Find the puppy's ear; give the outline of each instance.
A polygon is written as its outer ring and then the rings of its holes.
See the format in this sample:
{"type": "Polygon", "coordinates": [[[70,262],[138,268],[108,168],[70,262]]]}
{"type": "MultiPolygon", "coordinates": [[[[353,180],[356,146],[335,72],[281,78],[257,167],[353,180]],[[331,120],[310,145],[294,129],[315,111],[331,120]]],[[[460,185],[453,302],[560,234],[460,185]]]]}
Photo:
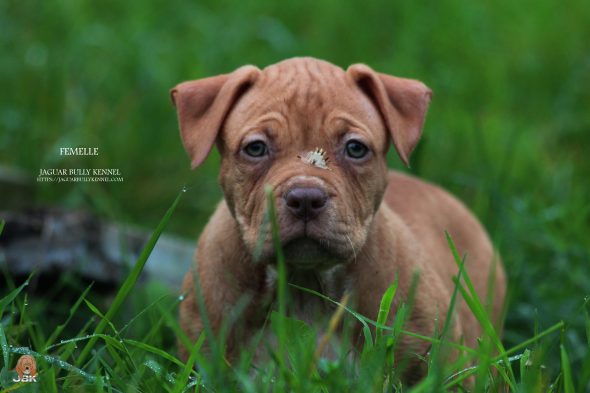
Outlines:
{"type": "Polygon", "coordinates": [[[224,122],[231,109],[240,97],[256,81],[261,71],[255,66],[244,66],[231,73],[182,83],[171,89],[171,99],[177,110],[181,138],[185,149],[190,157],[193,169],[200,165],[207,157],[224,122]]]}
{"type": "Polygon", "coordinates": [[[353,80],[374,103],[380,112],[387,128],[393,140],[394,145],[402,161],[408,167],[410,155],[420,138],[428,106],[433,92],[420,81],[409,79],[400,78],[376,72],[364,64],[355,64],[348,67],[347,72],[353,80]]]}

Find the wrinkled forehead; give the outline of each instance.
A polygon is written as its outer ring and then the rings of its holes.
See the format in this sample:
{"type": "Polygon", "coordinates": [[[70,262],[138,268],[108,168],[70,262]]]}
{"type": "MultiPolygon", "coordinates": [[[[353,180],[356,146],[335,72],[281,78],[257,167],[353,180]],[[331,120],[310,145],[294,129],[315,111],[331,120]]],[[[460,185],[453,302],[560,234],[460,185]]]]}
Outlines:
{"type": "Polygon", "coordinates": [[[368,133],[378,133],[385,135],[383,124],[379,113],[370,100],[342,69],[326,62],[301,60],[278,63],[264,69],[261,76],[239,101],[226,120],[226,128],[233,133],[246,133],[258,127],[263,123],[271,125],[275,123],[277,128],[305,131],[319,132],[327,129],[342,128],[348,125],[368,133]]]}
{"type": "Polygon", "coordinates": [[[306,60],[288,61],[272,65],[264,69],[261,76],[255,87],[258,90],[270,93],[295,108],[305,109],[322,107],[329,101],[334,101],[341,94],[347,92],[353,87],[351,82],[347,79],[346,74],[341,68],[322,61],[310,61],[306,60]]]}

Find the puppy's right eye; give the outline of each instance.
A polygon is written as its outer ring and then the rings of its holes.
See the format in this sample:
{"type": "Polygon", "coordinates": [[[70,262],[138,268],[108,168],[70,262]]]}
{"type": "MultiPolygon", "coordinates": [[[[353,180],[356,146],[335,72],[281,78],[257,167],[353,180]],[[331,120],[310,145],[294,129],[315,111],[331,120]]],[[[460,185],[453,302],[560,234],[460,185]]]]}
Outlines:
{"type": "Polygon", "coordinates": [[[346,153],[348,157],[359,160],[365,157],[369,152],[369,148],[362,143],[356,140],[350,140],[346,145],[346,153]]]}
{"type": "Polygon", "coordinates": [[[243,150],[245,154],[251,157],[257,158],[262,157],[268,154],[268,148],[266,144],[264,142],[260,141],[254,141],[244,146],[243,150]]]}

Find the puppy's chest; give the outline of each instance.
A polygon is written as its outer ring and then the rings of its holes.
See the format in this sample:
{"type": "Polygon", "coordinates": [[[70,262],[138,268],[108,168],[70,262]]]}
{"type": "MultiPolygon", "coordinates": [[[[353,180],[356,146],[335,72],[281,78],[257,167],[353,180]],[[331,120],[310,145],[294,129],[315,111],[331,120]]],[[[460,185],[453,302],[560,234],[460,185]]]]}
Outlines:
{"type": "MultiPolygon", "coordinates": [[[[340,301],[345,293],[351,288],[350,282],[346,275],[345,266],[336,266],[323,271],[301,270],[292,270],[287,272],[287,288],[289,300],[288,303],[289,316],[303,321],[311,326],[315,326],[321,329],[326,327],[327,321],[335,310],[335,305],[331,302],[315,294],[300,288],[304,288],[319,293],[335,301],[340,301]]],[[[278,275],[276,269],[272,266],[268,266],[267,271],[267,289],[276,295],[278,275]]]]}

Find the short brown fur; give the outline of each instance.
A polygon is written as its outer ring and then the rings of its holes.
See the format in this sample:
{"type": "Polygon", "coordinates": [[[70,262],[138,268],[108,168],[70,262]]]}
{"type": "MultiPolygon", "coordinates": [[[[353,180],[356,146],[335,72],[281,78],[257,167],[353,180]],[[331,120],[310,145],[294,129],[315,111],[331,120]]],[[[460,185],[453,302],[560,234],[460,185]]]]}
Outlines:
{"type": "MultiPolygon", "coordinates": [[[[249,305],[228,338],[228,357],[236,355],[245,341],[260,329],[275,288],[272,273],[275,254],[264,217],[266,206],[264,185],[271,185],[277,208],[279,228],[290,278],[299,284],[322,290],[329,296],[339,298],[346,292],[351,293],[357,312],[376,319],[382,294],[397,276],[399,287],[391,318],[400,302],[407,296],[414,272],[421,272],[413,310],[406,329],[426,336],[442,326],[454,286],[452,279],[458,269],[445,238],[445,230],[452,236],[461,254],[467,253],[466,268],[481,299],[486,299],[490,271],[493,277],[492,316],[498,325],[505,295],[505,275],[501,264],[484,229],[463,204],[439,187],[402,173],[387,170],[385,157],[391,141],[400,157],[406,164],[420,136],[432,92],[421,82],[377,73],[364,64],[353,65],[346,71],[329,63],[311,58],[295,58],[261,69],[247,65],[230,74],[179,84],[171,93],[178,111],[182,140],[194,166],[199,166],[216,141],[222,156],[219,180],[225,195],[200,237],[196,254],[196,268],[187,273],[183,286],[186,297],[180,308],[180,324],[193,342],[204,329],[194,290],[194,278],[198,278],[200,290],[213,330],[218,332],[224,318],[244,295],[250,298],[249,305]],[[328,198],[320,216],[304,222],[291,214],[284,197],[295,188],[320,189],[328,198]],[[329,170],[305,164],[299,157],[317,148],[325,150],[329,158],[329,170]],[[370,150],[369,157],[361,161],[353,160],[343,152],[351,138],[363,142],[370,150]],[[254,160],[243,152],[246,145],[254,140],[262,140],[268,147],[268,157],[254,160]],[[259,238],[264,239],[258,261],[253,259],[259,238]]],[[[474,347],[482,330],[464,302],[458,302],[451,338],[474,347]]],[[[429,347],[427,342],[404,336],[398,346],[398,352],[425,355],[429,347]]],[[[317,322],[312,315],[327,306],[308,299],[292,309],[296,317],[317,322]]],[[[419,378],[420,371],[414,370],[409,379],[419,378]]],[[[181,346],[181,355],[186,358],[187,350],[181,346]]]]}

